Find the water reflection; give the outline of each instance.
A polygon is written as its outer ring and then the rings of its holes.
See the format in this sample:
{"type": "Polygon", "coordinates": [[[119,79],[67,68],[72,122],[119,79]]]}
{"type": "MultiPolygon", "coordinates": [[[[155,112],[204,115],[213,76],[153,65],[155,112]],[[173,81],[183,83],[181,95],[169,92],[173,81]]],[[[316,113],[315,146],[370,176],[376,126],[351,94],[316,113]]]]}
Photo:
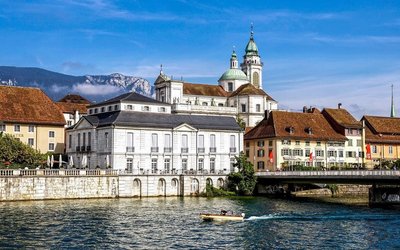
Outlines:
{"type": "Polygon", "coordinates": [[[139,248],[143,249],[168,248],[222,249],[233,248],[249,249],[290,248],[313,249],[340,248],[346,249],[385,248],[396,248],[400,247],[397,237],[400,233],[398,211],[394,211],[316,202],[279,200],[264,198],[236,198],[232,199],[222,198],[173,198],[119,199],[72,200],[0,203],[0,212],[2,220],[0,227],[0,248],[117,248],[124,249],[139,248]],[[246,213],[245,222],[206,223],[199,220],[199,213],[205,211],[218,211],[223,208],[246,213]]]}

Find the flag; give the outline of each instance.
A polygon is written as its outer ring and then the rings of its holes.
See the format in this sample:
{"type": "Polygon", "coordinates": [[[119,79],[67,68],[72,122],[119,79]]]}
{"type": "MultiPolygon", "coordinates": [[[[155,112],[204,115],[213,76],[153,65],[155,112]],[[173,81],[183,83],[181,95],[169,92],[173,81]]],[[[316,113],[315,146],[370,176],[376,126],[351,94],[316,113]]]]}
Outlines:
{"type": "Polygon", "coordinates": [[[313,150],[311,150],[309,156],[309,161],[312,162],[315,157],[315,155],[313,154],[315,154],[313,150]]]}
{"type": "Polygon", "coordinates": [[[269,159],[270,163],[273,163],[273,152],[271,149],[269,152],[269,159]]]}
{"type": "Polygon", "coordinates": [[[370,144],[367,144],[366,147],[366,159],[371,160],[372,159],[371,154],[371,148],[370,144]]]}

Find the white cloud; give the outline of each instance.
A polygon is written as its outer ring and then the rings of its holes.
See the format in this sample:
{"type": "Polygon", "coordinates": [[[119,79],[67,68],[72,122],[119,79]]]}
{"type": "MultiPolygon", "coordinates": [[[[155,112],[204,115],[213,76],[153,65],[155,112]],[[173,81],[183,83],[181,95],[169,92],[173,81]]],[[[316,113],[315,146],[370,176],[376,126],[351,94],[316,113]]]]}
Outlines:
{"type": "Polygon", "coordinates": [[[72,92],[76,92],[80,93],[84,95],[92,95],[90,96],[97,95],[101,96],[115,94],[121,91],[121,88],[117,87],[118,86],[106,85],[95,85],[84,83],[82,84],[77,84],[73,85],[72,92]]]}
{"type": "Polygon", "coordinates": [[[62,86],[54,84],[52,86],[51,84],[50,91],[56,93],[64,92],[68,90],[68,87],[66,86],[62,86]]]}

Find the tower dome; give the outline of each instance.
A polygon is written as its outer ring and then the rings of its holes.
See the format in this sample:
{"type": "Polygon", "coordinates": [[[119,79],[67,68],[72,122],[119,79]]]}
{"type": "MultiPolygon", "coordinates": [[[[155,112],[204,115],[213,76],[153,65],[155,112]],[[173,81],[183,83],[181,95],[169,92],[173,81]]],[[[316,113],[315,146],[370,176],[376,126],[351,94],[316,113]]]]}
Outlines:
{"type": "Polygon", "coordinates": [[[254,40],[253,34],[254,34],[253,30],[251,30],[251,34],[250,39],[245,49],[246,55],[250,56],[253,55],[257,55],[258,57],[258,49],[256,44],[254,40]]]}
{"type": "Polygon", "coordinates": [[[231,68],[224,72],[222,76],[220,77],[219,81],[224,80],[247,80],[247,77],[245,73],[239,69],[235,68],[231,68]]]}

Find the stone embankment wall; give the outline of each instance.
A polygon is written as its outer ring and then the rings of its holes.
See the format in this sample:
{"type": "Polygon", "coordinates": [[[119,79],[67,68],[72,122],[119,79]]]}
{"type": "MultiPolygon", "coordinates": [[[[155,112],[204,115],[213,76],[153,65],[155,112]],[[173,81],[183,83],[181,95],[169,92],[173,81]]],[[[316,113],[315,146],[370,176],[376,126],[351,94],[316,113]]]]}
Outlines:
{"type": "MultiPolygon", "coordinates": [[[[336,185],[337,189],[333,189],[334,191],[334,196],[368,196],[370,185],[336,185]]],[[[332,196],[332,192],[331,189],[327,188],[322,188],[320,189],[313,189],[294,192],[290,193],[294,196],[299,197],[326,196],[332,196]]]]}
{"type": "Polygon", "coordinates": [[[4,170],[0,170],[0,201],[34,200],[57,199],[101,198],[130,197],[173,196],[184,196],[197,195],[205,190],[207,183],[217,186],[221,186],[225,185],[226,175],[162,175],[158,174],[150,175],[139,175],[125,174],[112,170],[4,170]]]}

